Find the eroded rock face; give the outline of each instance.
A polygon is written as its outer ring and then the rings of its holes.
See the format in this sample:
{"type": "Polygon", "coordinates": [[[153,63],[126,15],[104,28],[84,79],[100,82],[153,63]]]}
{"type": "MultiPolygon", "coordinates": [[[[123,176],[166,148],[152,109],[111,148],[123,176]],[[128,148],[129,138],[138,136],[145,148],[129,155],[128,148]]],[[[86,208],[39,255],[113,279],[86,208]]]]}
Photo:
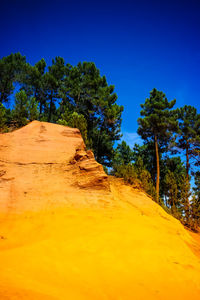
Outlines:
{"type": "MultiPolygon", "coordinates": [[[[45,208],[60,204],[67,205],[76,205],[78,189],[85,189],[92,187],[94,191],[99,189],[99,194],[97,198],[101,200],[101,190],[105,193],[109,192],[109,187],[106,175],[102,166],[95,161],[92,151],[87,151],[79,130],[64,126],[43,122],[34,121],[28,125],[14,132],[0,135],[0,211],[20,210],[37,210],[37,208],[45,208]]],[[[78,198],[78,205],[85,204],[84,190],[78,198]]]]}
{"type": "Polygon", "coordinates": [[[86,150],[77,149],[76,153],[72,161],[71,162],[73,166],[74,164],[74,174],[77,179],[77,185],[82,188],[88,188],[109,189],[108,178],[106,177],[108,177],[105,173],[101,164],[97,163],[91,150],[85,151],[86,150]]]}

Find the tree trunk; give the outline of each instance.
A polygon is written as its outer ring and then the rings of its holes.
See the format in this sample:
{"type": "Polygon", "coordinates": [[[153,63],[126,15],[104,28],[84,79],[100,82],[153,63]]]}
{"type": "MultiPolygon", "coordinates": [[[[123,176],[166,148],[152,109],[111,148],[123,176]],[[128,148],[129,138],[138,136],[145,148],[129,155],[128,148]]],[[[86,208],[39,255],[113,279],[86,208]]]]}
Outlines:
{"type": "Polygon", "coordinates": [[[156,179],[156,201],[158,204],[159,200],[159,192],[160,176],[160,172],[159,157],[158,144],[157,140],[157,136],[155,136],[155,143],[156,159],[156,164],[157,168],[156,179]]]}

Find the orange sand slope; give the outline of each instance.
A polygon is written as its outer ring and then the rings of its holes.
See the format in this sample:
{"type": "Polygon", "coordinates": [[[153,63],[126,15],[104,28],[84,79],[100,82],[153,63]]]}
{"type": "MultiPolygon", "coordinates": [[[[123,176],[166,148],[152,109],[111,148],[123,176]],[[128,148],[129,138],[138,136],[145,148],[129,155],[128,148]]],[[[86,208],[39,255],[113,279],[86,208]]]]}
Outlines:
{"type": "Polygon", "coordinates": [[[126,300],[131,299],[137,300],[142,299],[154,300],[161,299],[200,299],[200,248],[199,239],[190,235],[178,221],[166,213],[148,197],[143,193],[124,184],[121,180],[106,176],[101,166],[95,161],[91,151],[85,151],[85,147],[78,130],[62,126],[34,121],[25,127],[12,133],[0,135],[0,295],[0,299],[100,299],[126,300]]]}

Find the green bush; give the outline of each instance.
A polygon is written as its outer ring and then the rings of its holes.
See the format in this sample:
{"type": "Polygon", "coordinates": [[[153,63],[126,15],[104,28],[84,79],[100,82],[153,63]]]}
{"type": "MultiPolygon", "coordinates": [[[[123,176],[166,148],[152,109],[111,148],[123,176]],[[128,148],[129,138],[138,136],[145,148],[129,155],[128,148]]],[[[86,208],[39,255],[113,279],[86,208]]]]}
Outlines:
{"type": "Polygon", "coordinates": [[[80,131],[84,141],[87,147],[88,144],[87,131],[87,122],[82,114],[78,114],[77,112],[73,112],[73,113],[68,110],[67,110],[61,115],[61,119],[59,119],[57,123],[61,125],[67,126],[75,128],[78,128],[80,131]]]}

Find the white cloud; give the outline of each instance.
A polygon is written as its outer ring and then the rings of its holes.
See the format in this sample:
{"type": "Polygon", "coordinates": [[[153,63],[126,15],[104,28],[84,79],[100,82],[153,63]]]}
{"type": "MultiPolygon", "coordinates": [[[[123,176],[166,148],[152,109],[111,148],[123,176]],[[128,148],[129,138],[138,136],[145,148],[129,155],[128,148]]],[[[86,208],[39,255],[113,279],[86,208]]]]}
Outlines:
{"type": "Polygon", "coordinates": [[[134,145],[136,143],[140,145],[142,145],[143,142],[139,135],[135,132],[123,132],[123,136],[122,136],[121,140],[124,140],[132,149],[134,145]]]}

